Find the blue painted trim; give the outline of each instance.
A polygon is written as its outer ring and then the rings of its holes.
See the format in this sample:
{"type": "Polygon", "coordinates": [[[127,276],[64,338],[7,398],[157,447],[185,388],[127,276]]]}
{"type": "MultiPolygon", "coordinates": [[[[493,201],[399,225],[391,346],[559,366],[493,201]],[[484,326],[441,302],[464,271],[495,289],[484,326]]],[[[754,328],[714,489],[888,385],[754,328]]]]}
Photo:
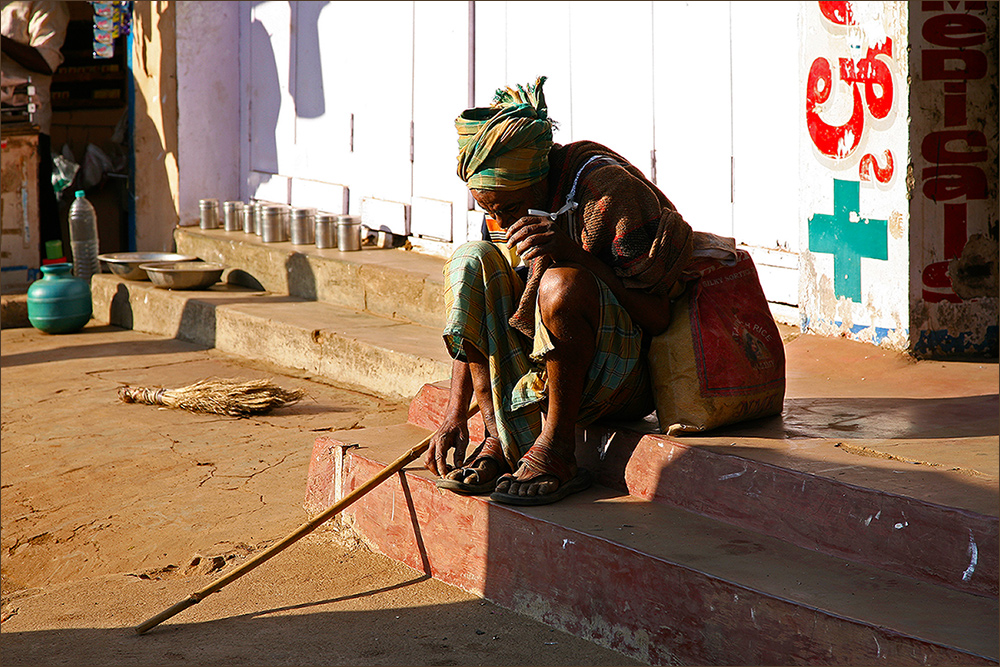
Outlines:
{"type": "MultiPolygon", "coordinates": [[[[854,336],[860,335],[863,331],[867,332],[874,328],[875,333],[874,344],[880,344],[886,340],[890,335],[896,333],[898,329],[881,327],[872,327],[869,325],[856,325],[849,327],[849,332],[854,336]]],[[[810,317],[802,316],[801,321],[801,329],[808,332],[811,322],[810,317]]],[[[818,322],[827,322],[838,328],[843,327],[843,322],[835,320],[831,321],[827,320],[819,319],[818,322]]],[[[904,334],[908,331],[904,329],[904,334]]],[[[866,341],[871,340],[866,338],[866,341]]]]}
{"type": "Polygon", "coordinates": [[[996,325],[987,326],[985,339],[980,341],[974,341],[969,338],[968,332],[963,332],[957,335],[952,335],[946,330],[922,330],[914,346],[914,354],[920,356],[972,356],[994,358],[998,357],[1000,334],[1000,327],[996,325]]]}
{"type": "MultiPolygon", "coordinates": [[[[911,354],[924,358],[959,357],[997,358],[1000,351],[1000,325],[991,325],[986,328],[986,337],[982,340],[972,340],[968,331],[953,335],[947,329],[934,330],[921,330],[912,346],[911,354]]],[[[875,327],[874,344],[881,344],[895,329],[875,327]]],[[[862,325],[853,325],[849,330],[853,340],[861,340],[853,337],[872,327],[862,325]]],[[[804,331],[808,331],[812,320],[802,315],[800,327],[804,331]]],[[[818,322],[830,323],[839,328],[843,326],[843,322],[824,320],[819,317],[818,322]]],[[[908,329],[903,331],[908,335],[908,329]]],[[[871,340],[866,338],[865,342],[871,340]]]]}
{"type": "Polygon", "coordinates": [[[25,271],[30,268],[26,265],[22,265],[18,266],[10,266],[0,267],[0,272],[19,271],[25,271]]]}
{"type": "Polygon", "coordinates": [[[128,210],[127,217],[127,241],[128,251],[132,252],[136,251],[135,179],[136,170],[135,157],[135,84],[133,70],[133,37],[132,30],[129,30],[126,40],[127,102],[128,128],[128,148],[127,152],[128,160],[127,170],[128,174],[127,193],[128,210]]]}

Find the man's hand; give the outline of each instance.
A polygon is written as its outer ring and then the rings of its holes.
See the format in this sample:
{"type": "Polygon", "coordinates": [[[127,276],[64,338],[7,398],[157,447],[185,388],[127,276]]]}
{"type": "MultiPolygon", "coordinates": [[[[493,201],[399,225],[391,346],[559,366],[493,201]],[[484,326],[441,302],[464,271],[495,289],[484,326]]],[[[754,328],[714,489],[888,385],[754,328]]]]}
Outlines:
{"type": "Polygon", "coordinates": [[[556,222],[544,217],[524,216],[507,229],[507,246],[515,250],[522,259],[527,261],[539,256],[548,256],[555,262],[572,262],[577,260],[582,250],[556,222]]]}
{"type": "Polygon", "coordinates": [[[440,477],[442,477],[454,468],[461,466],[465,459],[469,436],[467,420],[463,418],[446,417],[442,424],[432,436],[425,459],[425,467],[440,477]],[[453,466],[447,465],[448,450],[453,450],[453,466]]]}

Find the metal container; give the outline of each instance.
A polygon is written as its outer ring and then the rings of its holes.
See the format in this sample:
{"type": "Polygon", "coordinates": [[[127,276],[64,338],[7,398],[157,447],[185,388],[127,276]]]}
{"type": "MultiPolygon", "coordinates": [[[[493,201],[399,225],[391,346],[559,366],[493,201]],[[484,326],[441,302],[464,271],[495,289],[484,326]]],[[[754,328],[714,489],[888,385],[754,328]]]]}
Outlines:
{"type": "Polygon", "coordinates": [[[120,253],[111,253],[98,255],[98,259],[106,264],[112,273],[127,280],[138,281],[145,281],[150,280],[145,270],[138,267],[143,263],[196,261],[197,257],[173,253],[157,252],[122,252],[120,253]]]}
{"type": "Polygon", "coordinates": [[[288,240],[288,226],[287,221],[289,212],[286,206],[282,205],[269,205],[265,207],[261,232],[262,242],[267,243],[284,242],[288,240]]]}
{"type": "Polygon", "coordinates": [[[200,229],[215,229],[219,228],[219,203],[217,199],[210,198],[199,200],[200,214],[200,229]]]}
{"type": "Polygon", "coordinates": [[[293,245],[312,245],[315,240],[315,229],[316,209],[312,208],[296,208],[291,211],[290,224],[290,240],[293,245]]]}
{"type": "Polygon", "coordinates": [[[358,251],[361,247],[361,225],[359,217],[350,215],[340,215],[337,219],[337,225],[338,247],[340,251],[358,251]]]}
{"type": "Polygon", "coordinates": [[[254,229],[254,233],[259,237],[261,237],[263,228],[265,211],[267,205],[262,202],[256,202],[254,206],[254,216],[255,220],[254,229]]]}
{"type": "Polygon", "coordinates": [[[224,229],[229,232],[241,231],[243,227],[243,213],[244,205],[242,201],[227,201],[223,203],[223,221],[224,229]]]}
{"type": "Polygon", "coordinates": [[[190,262],[158,262],[141,264],[140,268],[146,271],[151,282],[157,287],[168,289],[204,289],[218,282],[224,270],[222,265],[200,261],[190,262]]]}
{"type": "Polygon", "coordinates": [[[242,222],[242,228],[245,234],[254,234],[256,231],[256,211],[254,202],[249,202],[243,207],[242,222]]]}
{"type": "Polygon", "coordinates": [[[337,228],[338,224],[337,220],[338,216],[326,213],[320,213],[316,216],[315,229],[315,243],[317,248],[332,248],[337,247],[337,228]]]}

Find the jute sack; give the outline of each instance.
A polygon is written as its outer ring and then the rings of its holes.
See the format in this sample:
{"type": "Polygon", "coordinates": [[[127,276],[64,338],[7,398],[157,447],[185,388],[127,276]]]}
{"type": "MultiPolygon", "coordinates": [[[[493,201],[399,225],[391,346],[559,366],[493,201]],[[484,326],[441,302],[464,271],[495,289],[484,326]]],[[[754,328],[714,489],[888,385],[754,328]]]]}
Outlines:
{"type": "Polygon", "coordinates": [[[707,431],[723,425],[781,413],[785,388],[785,358],[782,340],[767,303],[752,259],[748,253],[730,246],[725,260],[718,253],[713,257],[696,257],[685,271],[686,291],[672,305],[672,321],[667,331],[652,339],[648,355],[658,419],[662,432],[670,434],[707,431]]]}

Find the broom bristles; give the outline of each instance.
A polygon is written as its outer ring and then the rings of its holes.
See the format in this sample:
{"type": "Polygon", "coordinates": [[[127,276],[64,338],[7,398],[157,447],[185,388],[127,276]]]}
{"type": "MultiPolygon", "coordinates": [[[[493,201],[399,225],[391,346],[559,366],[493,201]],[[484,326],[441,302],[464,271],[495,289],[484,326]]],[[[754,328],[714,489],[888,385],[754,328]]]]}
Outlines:
{"type": "Polygon", "coordinates": [[[304,397],[304,391],[297,389],[287,390],[266,380],[213,379],[199,381],[187,386],[175,389],[151,388],[122,386],[118,391],[119,398],[124,402],[163,406],[191,411],[240,417],[265,413],[275,408],[293,404],[304,397]]]}

